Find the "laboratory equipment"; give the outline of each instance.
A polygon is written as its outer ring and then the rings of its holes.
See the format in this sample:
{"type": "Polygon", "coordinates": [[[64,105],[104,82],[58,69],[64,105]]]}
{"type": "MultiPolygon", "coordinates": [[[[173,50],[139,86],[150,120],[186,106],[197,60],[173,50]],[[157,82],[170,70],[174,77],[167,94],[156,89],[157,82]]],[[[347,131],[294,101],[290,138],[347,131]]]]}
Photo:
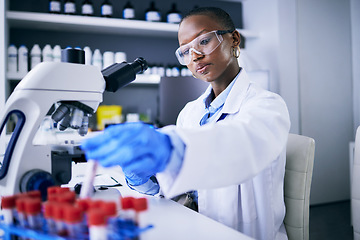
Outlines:
{"type": "MultiPolygon", "coordinates": [[[[70,116],[70,123],[61,126],[58,130],[63,130],[68,128],[81,129],[82,122],[81,117],[85,119],[94,113],[102,100],[102,95],[105,90],[114,92],[134,80],[137,74],[147,70],[147,62],[142,58],[137,58],[134,62],[129,64],[125,62],[113,64],[101,72],[97,67],[78,63],[84,63],[84,54],[82,50],[74,49],[67,49],[62,52],[62,62],[42,62],[29,72],[21,81],[10,96],[0,117],[0,138],[9,134],[8,139],[5,143],[0,141],[1,152],[0,157],[0,196],[6,196],[32,190],[40,190],[46,197],[46,188],[52,185],[57,185],[68,183],[71,177],[71,162],[84,160],[83,153],[75,143],[53,142],[46,144],[36,144],[36,134],[44,119],[48,119],[47,115],[52,113],[52,121],[59,125],[70,116]],[[13,131],[8,133],[8,129],[13,116],[17,120],[13,131]],[[63,62],[67,60],[72,62],[63,62]]],[[[87,133],[81,130],[82,134],[87,133]]]]}

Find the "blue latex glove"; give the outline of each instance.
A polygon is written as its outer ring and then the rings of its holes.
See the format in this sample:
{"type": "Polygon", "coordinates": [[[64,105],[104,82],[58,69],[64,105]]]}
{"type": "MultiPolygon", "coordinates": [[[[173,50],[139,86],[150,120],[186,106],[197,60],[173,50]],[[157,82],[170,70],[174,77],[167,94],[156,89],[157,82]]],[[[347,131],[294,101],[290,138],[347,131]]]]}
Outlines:
{"type": "Polygon", "coordinates": [[[172,148],[171,142],[169,136],[158,131],[151,126],[140,122],[135,123],[127,123],[109,126],[103,133],[86,140],[82,143],[81,147],[85,152],[87,159],[93,159],[98,161],[103,167],[108,167],[116,165],[120,165],[129,183],[134,186],[140,185],[146,183],[149,179],[153,175],[164,170],[170,159],[172,148]]]}

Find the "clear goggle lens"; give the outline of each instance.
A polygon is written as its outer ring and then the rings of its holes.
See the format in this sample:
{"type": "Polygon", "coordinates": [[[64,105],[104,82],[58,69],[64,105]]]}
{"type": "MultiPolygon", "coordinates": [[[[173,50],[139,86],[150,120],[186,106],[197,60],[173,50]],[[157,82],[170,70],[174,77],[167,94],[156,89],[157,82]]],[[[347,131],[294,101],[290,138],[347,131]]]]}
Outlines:
{"type": "Polygon", "coordinates": [[[192,52],[195,52],[196,54],[203,55],[208,55],[212,53],[221,43],[223,41],[222,34],[229,33],[233,31],[231,30],[227,30],[223,31],[219,30],[215,30],[210,32],[203,34],[199,36],[189,43],[178,48],[175,52],[175,54],[179,62],[183,65],[187,65],[191,62],[192,56],[192,52]]]}

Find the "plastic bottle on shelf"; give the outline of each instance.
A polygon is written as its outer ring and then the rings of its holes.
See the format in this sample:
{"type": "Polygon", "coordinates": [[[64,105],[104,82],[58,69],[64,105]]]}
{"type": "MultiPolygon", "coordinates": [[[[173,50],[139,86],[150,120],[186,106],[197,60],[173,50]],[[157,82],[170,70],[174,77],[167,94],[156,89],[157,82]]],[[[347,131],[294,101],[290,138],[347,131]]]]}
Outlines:
{"type": "Polygon", "coordinates": [[[173,66],[172,69],[172,75],[173,77],[177,77],[180,76],[180,70],[178,66],[173,66]]]}
{"type": "Polygon", "coordinates": [[[126,19],[130,19],[128,20],[135,19],[135,10],[133,6],[130,1],[127,1],[124,7],[123,12],[123,18],[126,19]]]}
{"type": "Polygon", "coordinates": [[[112,17],[113,13],[113,7],[109,0],[104,0],[104,1],[101,6],[101,16],[104,17],[112,17]]]}
{"type": "Polygon", "coordinates": [[[31,50],[30,54],[31,56],[31,69],[33,69],[37,64],[41,63],[41,50],[38,44],[35,44],[31,50]]]}
{"type": "Polygon", "coordinates": [[[125,61],[125,62],[127,61],[127,57],[125,52],[116,52],[115,55],[115,63],[121,63],[125,61]]]}
{"type": "Polygon", "coordinates": [[[105,51],[103,54],[103,67],[104,69],[113,64],[114,64],[114,53],[110,51],[105,51]]]}
{"type": "Polygon", "coordinates": [[[91,65],[92,61],[92,52],[90,47],[86,46],[85,46],[83,50],[85,51],[85,65],[91,65]]]}
{"type": "Polygon", "coordinates": [[[27,73],[28,71],[28,50],[26,46],[25,45],[21,45],[19,48],[18,53],[18,71],[21,73],[27,73]]]}
{"type": "Polygon", "coordinates": [[[176,3],[172,3],[172,6],[170,10],[167,14],[167,21],[168,23],[172,23],[176,24],[180,23],[181,19],[182,19],[182,15],[181,14],[177,9],[176,3]]]}
{"type": "Polygon", "coordinates": [[[53,13],[60,14],[61,12],[61,4],[60,0],[50,0],[49,3],[49,13],[53,13]]]}
{"type": "Polygon", "coordinates": [[[165,69],[163,65],[161,63],[158,67],[158,75],[161,75],[159,76],[164,77],[165,75],[165,69]]]}
{"type": "Polygon", "coordinates": [[[157,8],[155,6],[155,2],[153,1],[150,2],[150,6],[146,11],[145,16],[145,20],[147,21],[156,22],[160,22],[161,20],[161,14],[157,8]]]}
{"type": "Polygon", "coordinates": [[[16,73],[17,71],[18,53],[18,51],[15,45],[14,44],[10,44],[8,48],[8,55],[7,59],[8,61],[8,73],[16,73]]]}
{"type": "Polygon", "coordinates": [[[61,62],[61,50],[62,50],[60,46],[61,45],[55,45],[53,49],[53,54],[52,52],[53,57],[53,61],[56,62],[61,62]]]}
{"type": "Polygon", "coordinates": [[[165,70],[165,75],[168,77],[172,77],[173,75],[172,74],[172,70],[173,66],[169,65],[168,65],[165,70]]]}
{"type": "Polygon", "coordinates": [[[101,71],[103,68],[102,57],[101,53],[99,49],[95,49],[94,54],[93,53],[92,65],[97,66],[101,71]]]}
{"type": "Polygon", "coordinates": [[[48,44],[46,45],[45,46],[42,51],[42,56],[43,62],[52,62],[53,60],[53,51],[50,45],[48,44]]]}
{"type": "Polygon", "coordinates": [[[64,13],[67,14],[74,15],[76,12],[76,6],[74,0],[66,0],[64,6],[64,13]]]}
{"type": "Polygon", "coordinates": [[[87,16],[93,16],[94,14],[94,10],[92,2],[89,0],[84,0],[82,4],[81,13],[82,15],[87,16]]]}

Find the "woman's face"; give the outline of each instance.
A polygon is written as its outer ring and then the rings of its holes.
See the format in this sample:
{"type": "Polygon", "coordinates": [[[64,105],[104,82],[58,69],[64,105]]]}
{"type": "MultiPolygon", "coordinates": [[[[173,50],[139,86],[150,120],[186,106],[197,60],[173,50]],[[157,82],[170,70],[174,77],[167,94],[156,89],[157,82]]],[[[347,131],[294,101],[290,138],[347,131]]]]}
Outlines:
{"type": "MultiPolygon", "coordinates": [[[[210,83],[215,82],[229,81],[235,76],[232,70],[235,65],[237,66],[237,60],[233,55],[232,50],[232,46],[238,46],[234,43],[234,39],[231,33],[222,34],[223,41],[213,52],[208,55],[197,54],[191,50],[191,61],[187,66],[192,73],[198,78],[210,83]]],[[[216,19],[205,15],[194,15],[184,19],[179,28],[178,35],[179,45],[181,46],[189,43],[197,37],[203,34],[216,30],[229,30],[220,25],[216,19]]]]}

